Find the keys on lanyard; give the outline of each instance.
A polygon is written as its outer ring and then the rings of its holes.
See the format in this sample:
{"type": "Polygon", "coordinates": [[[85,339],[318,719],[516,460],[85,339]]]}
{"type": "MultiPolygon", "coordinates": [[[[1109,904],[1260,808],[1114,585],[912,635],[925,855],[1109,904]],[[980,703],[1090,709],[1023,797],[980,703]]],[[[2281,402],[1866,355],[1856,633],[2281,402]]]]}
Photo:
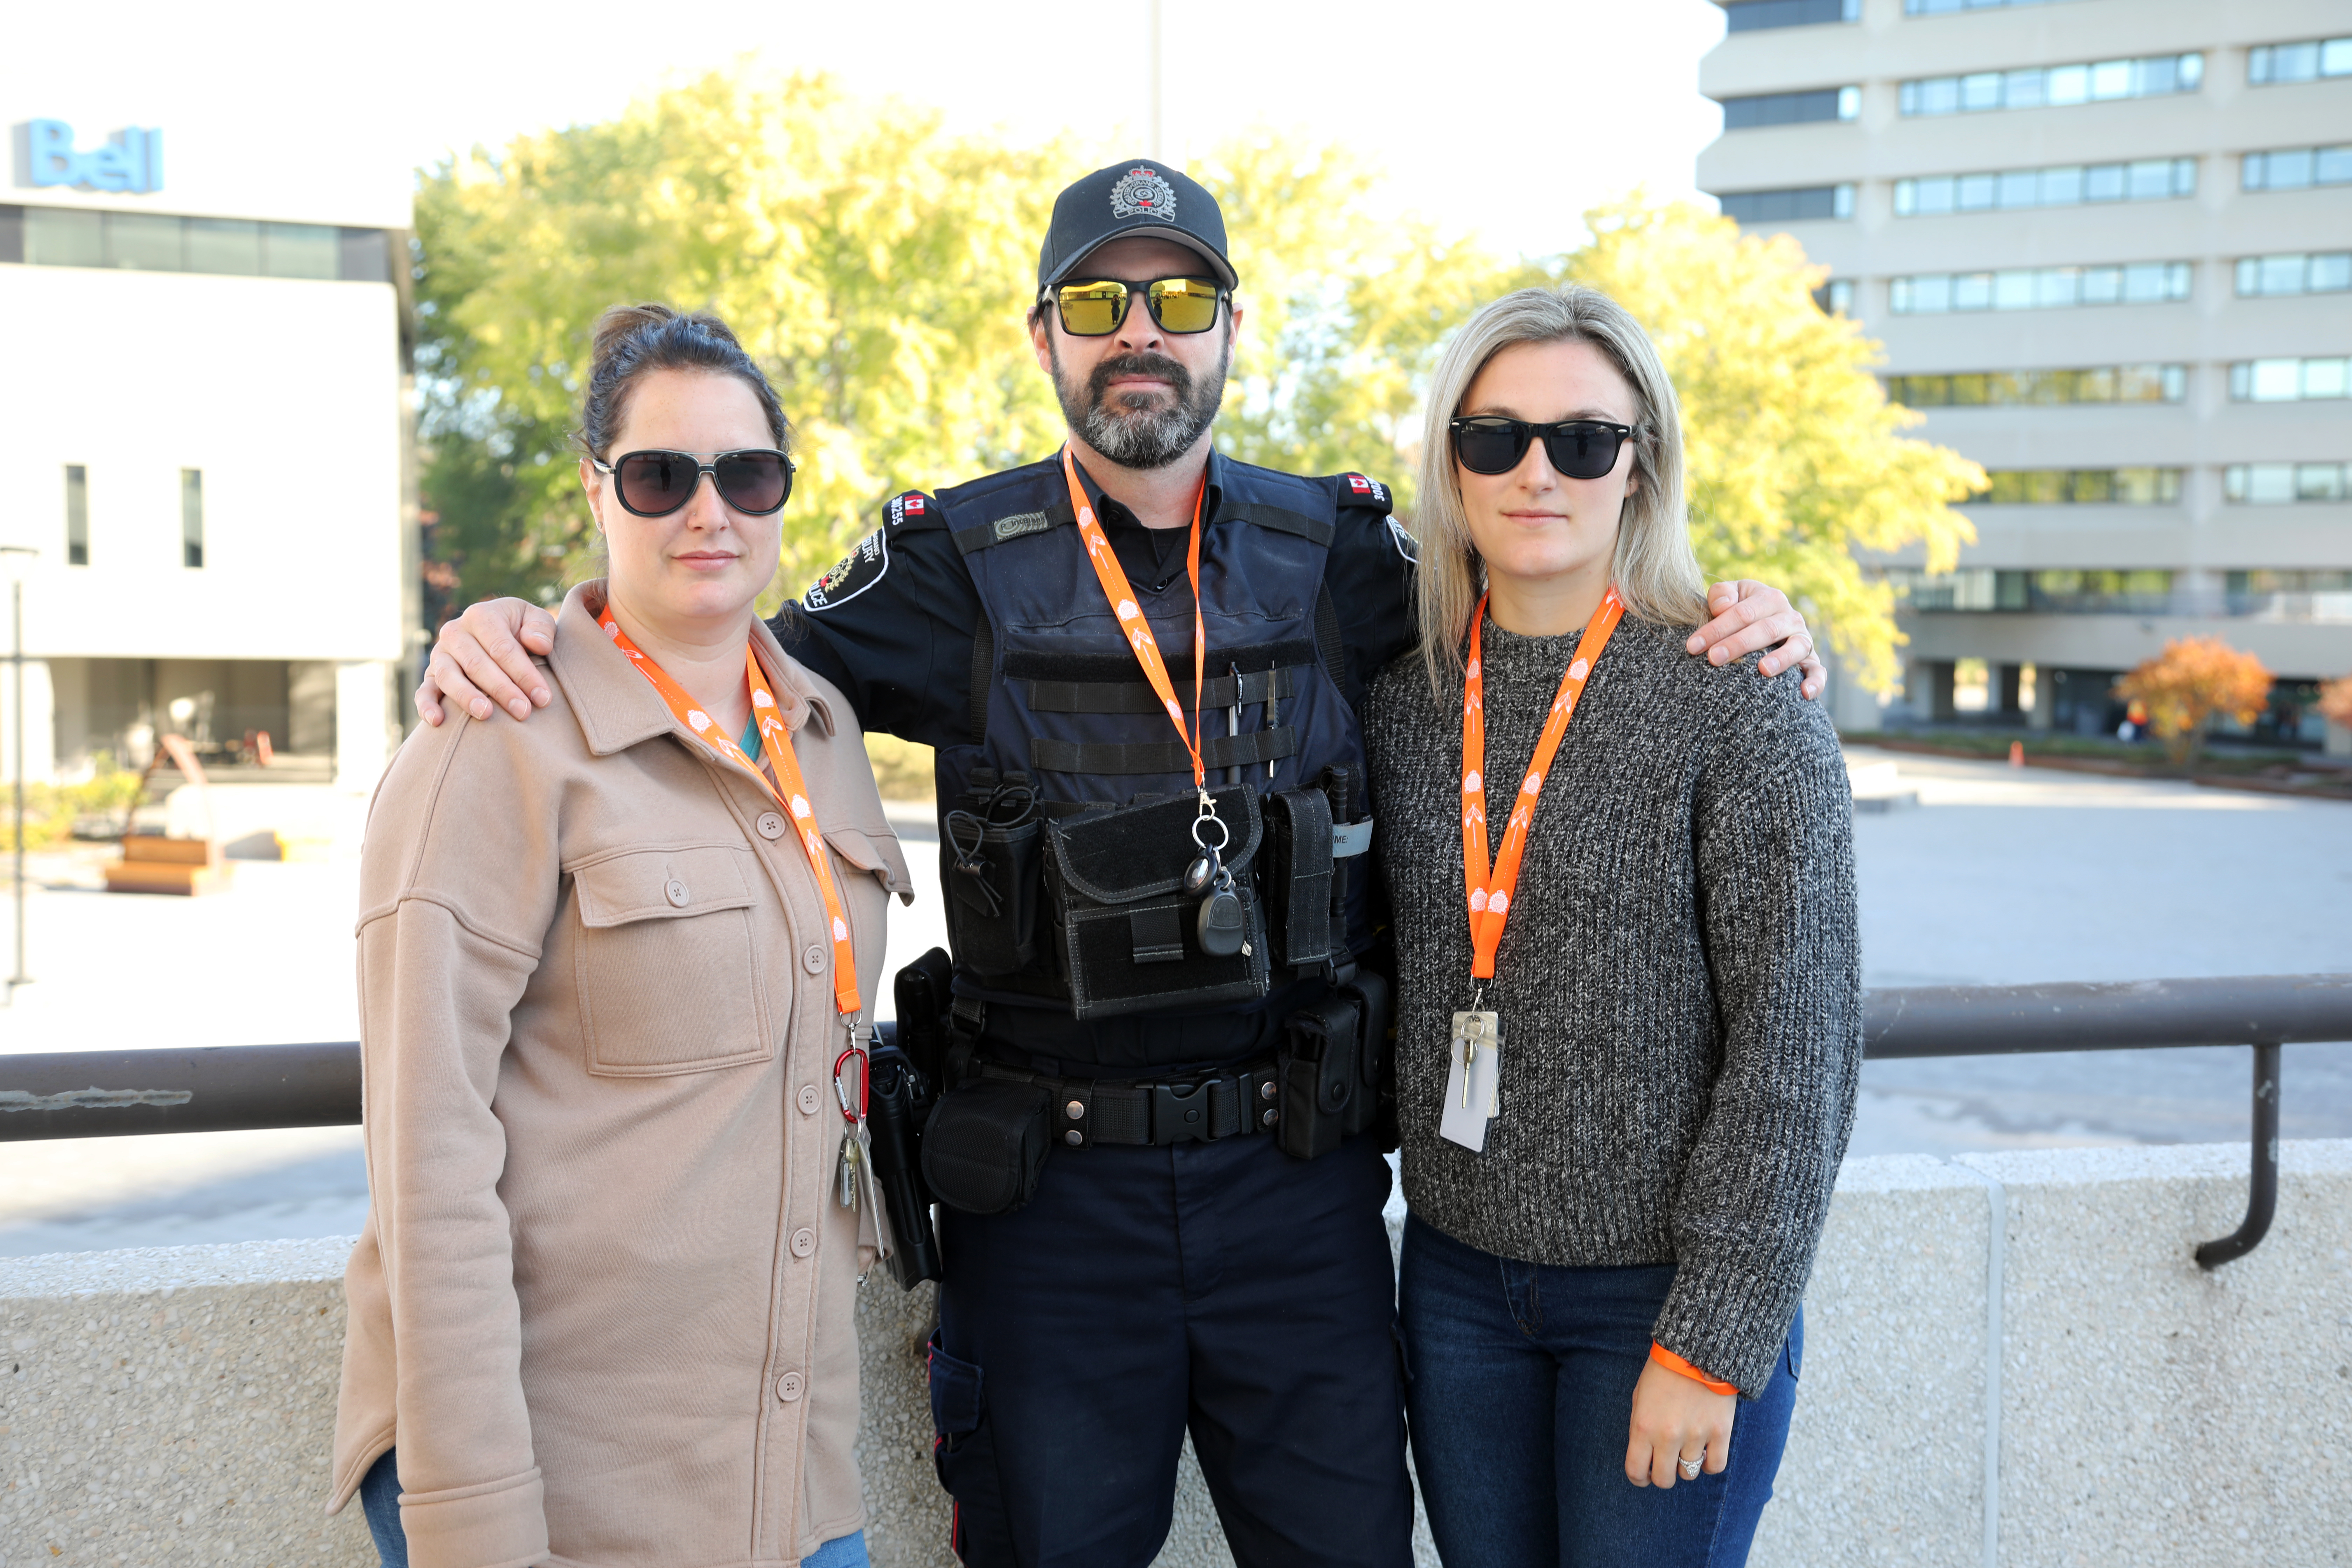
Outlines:
{"type": "MultiPolygon", "coordinates": [[[[1196,915],[1196,935],[1204,953],[1221,958],[1248,952],[1245,916],[1231,873],[1222,863],[1222,850],[1229,841],[1229,830],[1218,817],[1206,786],[1201,731],[1207,649],[1200,563],[1206,474],[1196,491],[1188,556],[1188,573],[1194,596],[1194,699],[1190,729],[1153,632],[1081,485],[1073,454],[1066,446],[1060,457],[1076,526],[1105,596],[1146,678],[1175,728],[1188,754],[1201,810],[1192,835],[1201,853],[1191,864],[1184,881],[1187,896],[1202,898],[1196,915]],[[1219,840],[1213,847],[1202,837],[1203,823],[1216,823],[1219,840]]],[[[1236,700],[1230,712],[1238,730],[1240,677],[1235,666],[1236,700]]]]}
{"type": "Polygon", "coordinates": [[[1450,1060],[1440,1131],[1442,1137],[1480,1152],[1490,1123],[1498,1113],[1501,1045],[1498,1013],[1477,1005],[1484,999],[1481,986],[1471,1009],[1454,1013],[1450,1060]]]}
{"type": "Polygon", "coordinates": [[[1229,842],[1230,832],[1203,793],[1201,810],[1192,828],[1192,837],[1201,853],[1188,867],[1181,884],[1185,896],[1202,898],[1196,917],[1196,935],[1204,954],[1223,957],[1250,952],[1245,917],[1232,872],[1222,862],[1222,850],[1229,842]],[[1204,829],[1214,826],[1217,841],[1212,846],[1204,837],[1204,829]]]}
{"type": "Polygon", "coordinates": [[[873,1182],[869,1136],[866,1122],[870,1057],[857,1040],[853,1027],[852,1043],[838,1055],[832,1069],[835,1093],[845,1124],[838,1163],[838,1197],[842,1207],[854,1210],[859,1206],[859,1186],[873,1182]]]}
{"type": "Polygon", "coordinates": [[[1613,583],[1582,632],[1511,807],[1500,851],[1489,865],[1486,802],[1482,635],[1486,601],[1482,597],[1472,616],[1465,683],[1461,799],[1466,899],[1475,986],[1471,1008],[1454,1014],[1451,1058],[1440,1136],[1481,1152],[1489,1121],[1499,1113],[1500,1041],[1499,1015],[1484,1006],[1484,982],[1494,976],[1496,953],[1516,889],[1527,835],[1547,775],[1587,682],[1624,611],[1613,583]]]}

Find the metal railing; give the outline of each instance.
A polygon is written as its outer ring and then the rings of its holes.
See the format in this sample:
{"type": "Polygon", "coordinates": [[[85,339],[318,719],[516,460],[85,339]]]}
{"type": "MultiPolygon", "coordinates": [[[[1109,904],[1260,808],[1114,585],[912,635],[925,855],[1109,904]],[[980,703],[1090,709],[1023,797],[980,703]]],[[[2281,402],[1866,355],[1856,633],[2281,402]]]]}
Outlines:
{"type": "MultiPolygon", "coordinates": [[[[2210,1269],[2248,1254],[2265,1236],[2276,1209],[2280,1047],[2284,1044],[2352,1042],[2352,973],[2021,986],[1885,988],[1864,992],[1865,1058],[1889,1059],[2159,1047],[2246,1046],[2252,1047],[2252,1163],[2248,1214],[2235,1233],[2197,1247],[2197,1262],[2210,1269]]],[[[133,1134],[352,1124],[361,1121],[361,1056],[355,1041],[320,1044],[0,1056],[0,1142],[133,1134]]]]}

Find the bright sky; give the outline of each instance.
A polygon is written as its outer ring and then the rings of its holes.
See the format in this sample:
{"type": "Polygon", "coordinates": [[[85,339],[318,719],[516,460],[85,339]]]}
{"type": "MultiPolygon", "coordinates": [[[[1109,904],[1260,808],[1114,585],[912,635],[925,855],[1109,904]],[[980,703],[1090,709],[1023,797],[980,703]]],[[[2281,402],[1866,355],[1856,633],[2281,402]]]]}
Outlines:
{"type": "MultiPolygon", "coordinates": [[[[1142,153],[1148,121],[1150,0],[1087,6],[1015,0],[982,5],[908,0],[884,5],[722,0],[669,6],[592,0],[553,5],[499,0],[409,0],[390,8],[213,0],[125,0],[103,7],[23,6],[12,16],[0,84],[11,102],[50,98],[67,82],[137,123],[235,117],[250,124],[256,150],[324,140],[354,163],[416,165],[466,143],[611,115],[638,93],[751,53],[778,68],[832,70],[856,89],[940,108],[957,129],[999,128],[1018,142],[1066,129],[1142,153]]],[[[1640,184],[1663,195],[1690,195],[1695,155],[1716,133],[1720,113],[1695,90],[1697,59],[1725,31],[1720,10],[1707,0],[1492,0],[1481,5],[1308,5],[1297,0],[1162,0],[1169,161],[1255,124],[1293,128],[1347,144],[1392,172],[1395,202],[1509,247],[1548,252],[1573,243],[1582,209],[1640,184]]]]}

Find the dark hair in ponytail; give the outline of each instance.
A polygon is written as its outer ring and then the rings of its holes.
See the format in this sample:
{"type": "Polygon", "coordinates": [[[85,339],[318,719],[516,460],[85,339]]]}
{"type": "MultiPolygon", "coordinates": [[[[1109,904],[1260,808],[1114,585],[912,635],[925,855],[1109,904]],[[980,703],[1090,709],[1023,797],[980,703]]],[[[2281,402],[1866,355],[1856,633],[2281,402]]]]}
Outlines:
{"type": "Polygon", "coordinates": [[[575,441],[589,456],[604,460],[624,420],[628,395],[638,380],[653,371],[674,370],[734,375],[751,387],[760,403],[776,448],[790,451],[791,428],[772,387],[726,322],[707,312],[681,312],[661,302],[610,307],[598,320],[593,330],[592,369],[575,441]]]}

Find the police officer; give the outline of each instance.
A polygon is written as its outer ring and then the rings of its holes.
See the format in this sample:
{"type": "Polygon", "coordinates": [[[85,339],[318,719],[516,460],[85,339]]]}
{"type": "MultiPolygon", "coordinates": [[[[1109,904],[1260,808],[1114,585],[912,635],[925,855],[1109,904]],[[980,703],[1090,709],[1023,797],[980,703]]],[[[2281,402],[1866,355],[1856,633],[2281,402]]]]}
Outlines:
{"type": "MultiPolygon", "coordinates": [[[[1243,318],[1217,203],[1181,172],[1146,159],[1099,169],[1061,193],[1041,252],[1031,341],[1067,416],[1064,450],[1019,468],[887,502],[883,525],[774,624],[788,647],[849,695],[865,726],[935,747],[950,925],[956,950],[954,1079],[926,1143],[946,1261],[929,1367],[940,1475],[955,1500],[954,1546],[966,1564],[1145,1565],[1167,1536],[1180,1445],[1189,1430],[1234,1556],[1242,1564],[1409,1564],[1411,1520],[1385,1205],[1391,1183],[1357,1072],[1376,1077],[1381,987],[1369,972],[1371,813],[1357,709],[1369,679],[1410,645],[1411,543],[1374,477],[1297,478],[1215,453],[1211,433],[1243,318]]],[[[528,652],[550,635],[544,613],[513,599],[476,606],[442,633],[418,705],[436,723],[443,700],[526,717],[545,686],[528,652]]],[[[1768,669],[1805,662],[1809,695],[1822,679],[1802,622],[1774,590],[1717,587],[1717,616],[1692,642],[1719,660],[1769,647],[1768,669]]]]}

